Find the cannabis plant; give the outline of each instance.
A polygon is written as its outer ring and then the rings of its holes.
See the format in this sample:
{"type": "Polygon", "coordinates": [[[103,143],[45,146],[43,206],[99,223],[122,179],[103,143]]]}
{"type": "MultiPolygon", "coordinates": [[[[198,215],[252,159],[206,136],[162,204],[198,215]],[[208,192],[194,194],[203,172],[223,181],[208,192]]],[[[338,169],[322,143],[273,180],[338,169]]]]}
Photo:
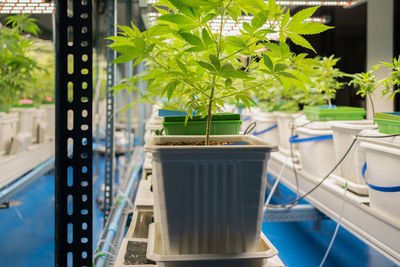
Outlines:
{"type": "MultiPolygon", "coordinates": [[[[359,89],[356,93],[356,94],[361,96],[362,97],[368,96],[369,99],[371,104],[372,110],[373,115],[375,115],[375,111],[374,104],[372,98],[372,96],[374,92],[377,87],[377,83],[372,70],[368,72],[364,72],[353,74],[348,76],[352,78],[352,79],[349,83],[349,85],[353,85],[355,87],[359,89]]],[[[376,69],[376,67],[373,68],[376,69]]]]}
{"type": "MultiPolygon", "coordinates": [[[[249,107],[254,101],[249,92],[257,93],[266,82],[254,83],[256,72],[263,72],[280,81],[291,80],[302,80],[290,70],[285,57],[289,49],[285,42],[288,37],[293,43],[314,51],[313,47],[302,35],[315,34],[325,31],[331,27],[321,24],[307,21],[319,7],[306,8],[291,16],[290,11],[276,4],[274,0],[265,1],[259,0],[161,0],[153,6],[160,14],[153,26],[141,33],[135,25],[127,26],[119,26],[120,30],[119,36],[108,37],[115,42],[108,46],[121,54],[114,62],[121,63],[132,61],[134,66],[143,61],[147,64],[147,70],[115,87],[116,91],[125,89],[138,91],[140,97],[145,100],[152,97],[138,90],[135,85],[139,81],[146,81],[149,88],[158,88],[158,97],[166,97],[170,100],[181,99],[187,112],[187,121],[192,115],[192,110],[207,118],[205,145],[209,144],[211,117],[223,107],[226,99],[234,97],[238,103],[242,103],[249,107]],[[237,58],[242,55],[247,56],[250,60],[245,68],[237,58]],[[279,44],[274,44],[270,40],[275,37],[279,38],[279,44]],[[240,30],[232,34],[231,30],[236,24],[240,30]],[[261,50],[266,48],[271,52],[261,54],[261,50]]],[[[305,58],[304,54],[300,60],[305,58]]]]}
{"type": "Polygon", "coordinates": [[[335,97],[337,90],[341,89],[343,83],[339,82],[337,79],[344,76],[344,73],[337,68],[334,67],[340,59],[338,58],[334,58],[334,54],[328,57],[319,58],[314,79],[315,86],[321,94],[323,94],[329,106],[332,107],[332,101],[335,97]]]}
{"type": "Polygon", "coordinates": [[[37,28],[32,24],[35,22],[24,15],[12,16],[6,19],[7,26],[11,26],[11,28],[0,25],[0,108],[4,111],[8,111],[9,107],[17,100],[19,94],[30,84],[32,71],[38,68],[37,64],[28,55],[29,51],[33,49],[33,42],[28,38],[24,38],[21,34],[25,32],[37,33],[37,28]]]}
{"type": "Polygon", "coordinates": [[[383,97],[384,96],[390,93],[389,99],[393,99],[396,94],[400,92],[400,55],[398,59],[394,58],[393,57],[393,62],[383,62],[378,66],[382,66],[390,69],[391,70],[390,77],[387,78],[378,83],[380,84],[378,85],[383,84],[386,86],[382,92],[383,97]]]}

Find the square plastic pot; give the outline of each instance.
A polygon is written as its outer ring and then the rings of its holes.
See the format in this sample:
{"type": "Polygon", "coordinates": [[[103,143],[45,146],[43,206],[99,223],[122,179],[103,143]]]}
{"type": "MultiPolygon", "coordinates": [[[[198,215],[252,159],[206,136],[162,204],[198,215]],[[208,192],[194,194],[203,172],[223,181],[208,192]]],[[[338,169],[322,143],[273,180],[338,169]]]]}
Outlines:
{"type": "MultiPolygon", "coordinates": [[[[356,135],[360,134],[364,130],[371,129],[375,129],[378,127],[371,121],[363,121],[365,120],[357,122],[331,122],[333,137],[334,147],[336,158],[336,163],[340,160],[348,150],[354,139],[356,135]]],[[[361,170],[363,165],[365,161],[365,155],[360,147],[360,143],[361,142],[357,141],[339,166],[339,170],[338,174],[342,177],[350,182],[361,185],[365,185],[361,174],[361,170]]]]}
{"type": "Polygon", "coordinates": [[[151,260],[157,262],[157,266],[164,267],[244,267],[242,266],[251,267],[261,267],[266,265],[268,259],[274,257],[278,252],[276,249],[262,233],[257,246],[257,250],[253,252],[248,252],[233,254],[219,254],[215,253],[193,254],[178,254],[168,255],[164,253],[162,247],[160,227],[158,223],[150,224],[149,231],[149,244],[148,242],[146,257],[151,260]]]}
{"type": "MultiPolygon", "coordinates": [[[[365,149],[366,165],[367,167],[365,177],[369,185],[370,207],[377,210],[396,221],[400,220],[400,210],[399,206],[400,200],[400,192],[386,192],[372,188],[371,185],[384,188],[400,187],[399,171],[400,161],[400,137],[389,137],[376,139],[368,138],[362,139],[360,146],[365,149]]],[[[383,136],[385,134],[381,134],[376,131],[363,131],[361,135],[379,135],[383,136]]]]}
{"type": "Polygon", "coordinates": [[[272,113],[262,113],[255,116],[255,118],[256,126],[254,130],[253,135],[254,135],[264,140],[269,143],[274,145],[278,145],[279,144],[277,119],[276,120],[276,115],[272,113]]]}
{"type": "Polygon", "coordinates": [[[267,164],[271,152],[278,148],[254,136],[211,136],[211,141],[240,143],[246,142],[251,145],[226,145],[212,146],[168,145],[176,142],[183,143],[204,142],[204,136],[153,136],[152,142],[145,146],[145,151],[153,153],[153,188],[155,196],[155,214],[159,214],[164,253],[169,254],[229,253],[253,252],[258,250],[262,219],[262,212],[266,183],[267,164]]]}
{"type": "Polygon", "coordinates": [[[331,121],[335,120],[338,121],[357,120],[363,120],[366,113],[365,109],[356,107],[339,106],[334,108],[327,108],[327,106],[306,106],[303,111],[306,115],[307,119],[311,121],[331,121]]]}
{"type": "Polygon", "coordinates": [[[10,151],[13,138],[17,135],[18,124],[19,118],[18,113],[14,112],[15,113],[0,113],[0,155],[4,154],[8,154],[10,151]]]}
{"type": "Polygon", "coordinates": [[[379,130],[380,133],[389,134],[395,134],[400,133],[400,112],[386,113],[381,112],[375,114],[375,122],[377,122],[379,130]]]}

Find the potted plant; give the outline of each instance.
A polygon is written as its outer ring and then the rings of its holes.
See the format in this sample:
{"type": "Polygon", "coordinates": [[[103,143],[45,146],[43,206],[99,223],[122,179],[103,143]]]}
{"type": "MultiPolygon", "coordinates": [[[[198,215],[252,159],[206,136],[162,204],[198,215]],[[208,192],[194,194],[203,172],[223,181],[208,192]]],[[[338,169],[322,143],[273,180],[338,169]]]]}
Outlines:
{"type": "MultiPolygon", "coordinates": [[[[250,60],[244,71],[236,57],[243,54],[255,59],[258,49],[270,45],[269,34],[277,33],[282,43],[276,47],[281,48],[288,37],[296,44],[312,49],[311,45],[300,35],[318,33],[331,28],[324,25],[304,21],[314,13],[317,7],[305,9],[290,17],[290,13],[272,1],[238,2],[229,0],[211,1],[186,1],[175,0],[167,2],[158,2],[155,7],[161,14],[154,25],[142,33],[135,27],[120,26],[121,36],[109,37],[115,42],[109,46],[122,54],[114,62],[122,63],[134,60],[134,66],[145,60],[148,69],[116,89],[138,90],[134,85],[138,80],[147,81],[150,87],[157,84],[159,96],[166,95],[168,99],[183,99],[186,112],[186,124],[193,116],[193,111],[206,119],[206,132],[199,136],[154,136],[145,149],[153,154],[153,178],[156,197],[155,209],[160,210],[161,232],[165,253],[231,253],[257,250],[260,238],[263,198],[264,200],[266,165],[269,155],[276,147],[252,136],[210,136],[213,116],[224,107],[224,99],[232,97],[249,107],[253,100],[247,92],[256,92],[263,84],[254,81],[253,74],[261,70],[277,78],[286,77],[294,78],[279,54],[272,57],[264,54],[261,61],[250,60]],[[243,22],[239,36],[231,36],[224,31],[226,23],[237,20],[242,13],[254,15],[250,22],[243,22]],[[211,20],[216,20],[218,27],[212,28],[211,20]]],[[[147,97],[146,92],[139,92],[142,100],[147,97]]]]}
{"type": "Polygon", "coordinates": [[[335,67],[340,58],[334,58],[334,54],[329,57],[324,57],[319,60],[316,70],[314,82],[316,87],[322,95],[326,98],[327,106],[305,106],[304,111],[308,120],[313,121],[349,120],[362,120],[365,115],[365,110],[361,108],[347,107],[337,107],[332,104],[332,100],[335,96],[337,90],[341,89],[343,84],[337,80],[345,75],[345,74],[335,67]]]}

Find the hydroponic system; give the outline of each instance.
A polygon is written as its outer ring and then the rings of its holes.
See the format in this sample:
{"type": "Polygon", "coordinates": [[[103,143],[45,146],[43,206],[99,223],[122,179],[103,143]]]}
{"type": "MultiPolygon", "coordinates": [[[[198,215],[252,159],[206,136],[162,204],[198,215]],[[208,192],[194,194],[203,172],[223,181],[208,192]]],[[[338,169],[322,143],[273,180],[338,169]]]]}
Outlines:
{"type": "Polygon", "coordinates": [[[395,0],[310,1],[244,0],[0,0],[0,193],[1,239],[0,261],[2,266],[113,266],[117,267],[150,266],[180,267],[217,266],[269,267],[276,266],[399,266],[400,259],[400,101],[400,3],[395,0]]]}

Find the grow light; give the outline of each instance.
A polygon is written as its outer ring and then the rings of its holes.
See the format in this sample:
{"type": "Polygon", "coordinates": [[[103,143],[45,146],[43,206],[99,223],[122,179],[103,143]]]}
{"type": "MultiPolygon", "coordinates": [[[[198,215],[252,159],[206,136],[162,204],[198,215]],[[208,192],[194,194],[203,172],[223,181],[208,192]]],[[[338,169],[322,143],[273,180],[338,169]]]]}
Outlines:
{"type": "Polygon", "coordinates": [[[55,7],[54,3],[47,3],[43,1],[45,0],[0,0],[0,13],[3,14],[50,14],[54,13],[55,7]]]}
{"type": "MultiPolygon", "coordinates": [[[[348,7],[360,1],[361,0],[351,1],[335,1],[331,0],[321,1],[314,0],[302,1],[279,1],[279,0],[275,3],[284,6],[333,6],[344,7],[348,7]]],[[[148,4],[154,4],[159,0],[148,0],[148,4]]]]}

